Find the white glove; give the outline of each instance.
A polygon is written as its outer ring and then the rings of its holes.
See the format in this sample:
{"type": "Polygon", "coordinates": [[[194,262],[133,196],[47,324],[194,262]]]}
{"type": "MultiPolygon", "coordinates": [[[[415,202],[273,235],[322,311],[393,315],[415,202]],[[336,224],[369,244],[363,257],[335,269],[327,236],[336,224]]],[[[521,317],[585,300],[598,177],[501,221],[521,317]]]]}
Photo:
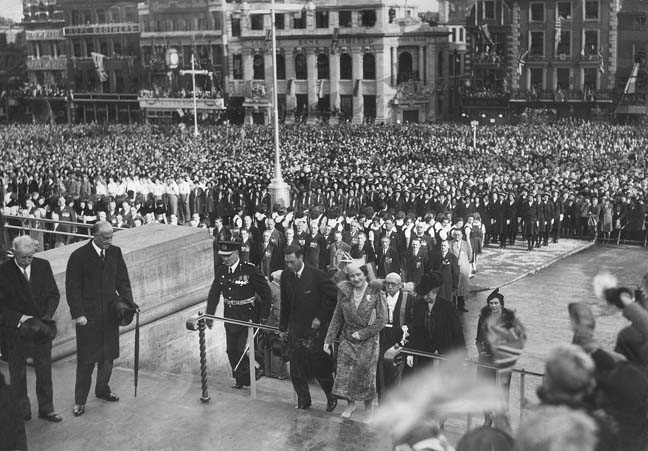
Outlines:
{"type": "Polygon", "coordinates": [[[411,369],[414,365],[414,356],[410,355],[408,355],[406,359],[407,367],[408,365],[411,369]]]}

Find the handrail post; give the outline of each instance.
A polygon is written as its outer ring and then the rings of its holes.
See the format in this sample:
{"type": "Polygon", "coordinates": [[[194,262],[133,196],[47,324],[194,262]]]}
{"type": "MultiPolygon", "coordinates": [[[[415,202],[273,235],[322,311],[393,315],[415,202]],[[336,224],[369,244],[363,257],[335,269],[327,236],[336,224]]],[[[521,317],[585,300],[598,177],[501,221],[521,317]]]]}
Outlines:
{"type": "MultiPolygon", "coordinates": [[[[206,346],[205,335],[206,323],[204,318],[198,321],[199,338],[200,360],[201,372],[201,376],[202,394],[200,399],[202,403],[206,403],[210,401],[210,397],[208,393],[207,378],[206,346]]],[[[199,311],[199,316],[202,315],[199,311]]]]}
{"type": "Polygon", "coordinates": [[[248,344],[248,348],[249,370],[250,379],[251,399],[257,399],[256,380],[255,351],[254,340],[254,334],[253,327],[248,327],[248,339],[247,337],[248,344]]]}
{"type": "Polygon", "coordinates": [[[526,373],[524,368],[522,368],[520,372],[520,423],[522,422],[523,416],[523,411],[525,403],[524,401],[525,399],[525,379],[526,373]]]}

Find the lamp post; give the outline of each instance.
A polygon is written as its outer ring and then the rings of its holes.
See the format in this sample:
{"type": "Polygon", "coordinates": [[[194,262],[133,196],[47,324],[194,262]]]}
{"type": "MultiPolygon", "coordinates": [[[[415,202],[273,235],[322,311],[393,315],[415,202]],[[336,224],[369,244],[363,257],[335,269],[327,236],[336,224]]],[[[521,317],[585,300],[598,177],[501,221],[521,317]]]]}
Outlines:
{"type": "MultiPolygon", "coordinates": [[[[274,168],[272,177],[268,189],[270,196],[272,205],[277,204],[282,204],[287,207],[290,203],[290,186],[283,180],[280,158],[280,140],[279,133],[278,110],[277,76],[276,67],[276,34],[275,15],[277,11],[275,4],[275,0],[271,0],[270,5],[270,9],[261,9],[249,10],[248,13],[261,14],[270,14],[271,22],[272,72],[273,81],[272,96],[274,144],[274,168]]],[[[282,3],[278,10],[281,12],[296,12],[314,9],[314,4],[310,1],[307,6],[303,4],[288,4],[282,3]]]]}
{"type": "Polygon", "coordinates": [[[192,66],[192,70],[181,70],[180,73],[181,75],[190,74],[192,75],[193,91],[193,101],[194,123],[194,136],[199,136],[197,121],[197,110],[196,87],[196,80],[195,78],[196,74],[201,75],[207,75],[210,73],[206,70],[195,70],[195,55],[192,54],[191,62],[192,66]]]}
{"type": "Polygon", "coordinates": [[[472,126],[473,136],[473,148],[476,152],[476,142],[477,128],[479,124],[479,122],[475,120],[474,120],[470,122],[471,128],[472,126]]]}

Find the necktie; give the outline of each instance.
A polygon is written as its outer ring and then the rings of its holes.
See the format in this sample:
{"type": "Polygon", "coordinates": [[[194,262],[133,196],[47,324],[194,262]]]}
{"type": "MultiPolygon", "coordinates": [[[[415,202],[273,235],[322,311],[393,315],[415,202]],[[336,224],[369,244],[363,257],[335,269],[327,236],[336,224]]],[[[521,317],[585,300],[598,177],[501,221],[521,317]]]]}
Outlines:
{"type": "Polygon", "coordinates": [[[23,274],[27,282],[29,283],[30,281],[29,272],[28,274],[26,267],[23,271],[23,274]]]}
{"type": "Polygon", "coordinates": [[[102,249],[100,254],[100,258],[102,265],[105,261],[105,250],[102,249]]]}

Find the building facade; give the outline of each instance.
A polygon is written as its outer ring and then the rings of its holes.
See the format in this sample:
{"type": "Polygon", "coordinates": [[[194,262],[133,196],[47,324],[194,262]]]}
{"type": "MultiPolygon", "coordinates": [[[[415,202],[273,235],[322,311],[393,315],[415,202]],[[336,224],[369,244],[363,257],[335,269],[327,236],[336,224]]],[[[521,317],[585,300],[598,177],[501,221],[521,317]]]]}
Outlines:
{"type": "MultiPolygon", "coordinates": [[[[341,7],[337,1],[324,0],[307,3],[297,11],[284,11],[278,3],[275,17],[277,50],[276,60],[278,108],[285,121],[348,120],[358,124],[365,121],[388,122],[429,122],[448,116],[449,32],[447,28],[431,27],[418,19],[416,9],[396,0],[369,2],[360,0],[348,1],[341,7]]],[[[253,2],[244,4],[226,3],[225,8],[227,35],[227,69],[225,80],[230,103],[243,107],[246,122],[266,123],[270,121],[273,65],[270,35],[271,21],[268,2],[253,2]]]]}
{"type": "Polygon", "coordinates": [[[67,76],[66,57],[67,51],[62,31],[65,21],[61,7],[56,0],[39,1],[35,0],[23,0],[23,26],[25,30],[25,37],[27,44],[27,73],[28,81],[31,85],[45,87],[58,87],[66,84],[67,76]]]}

